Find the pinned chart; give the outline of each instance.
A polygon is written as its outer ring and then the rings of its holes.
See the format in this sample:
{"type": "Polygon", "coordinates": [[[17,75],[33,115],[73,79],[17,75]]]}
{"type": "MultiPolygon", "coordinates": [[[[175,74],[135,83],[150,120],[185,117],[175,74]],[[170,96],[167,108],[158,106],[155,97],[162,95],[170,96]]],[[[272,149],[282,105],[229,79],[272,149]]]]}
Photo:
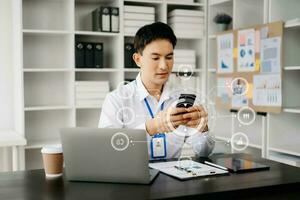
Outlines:
{"type": "Polygon", "coordinates": [[[258,25],[242,29],[231,30],[217,34],[217,48],[218,52],[217,57],[217,92],[216,103],[217,107],[221,108],[238,110],[244,107],[248,107],[252,109],[256,112],[261,112],[280,113],[282,104],[282,82],[281,78],[282,64],[282,50],[283,22],[274,22],[266,24],[258,25]],[[230,87],[231,91],[228,91],[228,81],[230,81],[230,87]]]}
{"type": "Polygon", "coordinates": [[[259,106],[279,106],[282,104],[281,85],[281,79],[280,75],[257,75],[255,76],[254,77],[254,85],[253,100],[253,104],[259,106]]]}

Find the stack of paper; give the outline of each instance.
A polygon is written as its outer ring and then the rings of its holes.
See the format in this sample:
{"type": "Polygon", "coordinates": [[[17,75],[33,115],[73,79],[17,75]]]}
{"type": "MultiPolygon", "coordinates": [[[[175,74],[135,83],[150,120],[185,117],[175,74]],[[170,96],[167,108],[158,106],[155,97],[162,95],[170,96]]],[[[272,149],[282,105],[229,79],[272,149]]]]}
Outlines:
{"type": "MultiPolygon", "coordinates": [[[[181,0],[167,0],[168,3],[183,3],[183,1],[181,0]]],[[[185,4],[190,3],[194,3],[194,0],[184,0],[184,2],[185,4]]]]}
{"type": "Polygon", "coordinates": [[[191,10],[179,9],[175,9],[168,13],[168,23],[170,26],[174,31],[177,37],[188,38],[199,38],[203,37],[205,24],[204,26],[204,12],[199,10],[191,10]]]}
{"type": "Polygon", "coordinates": [[[144,25],[154,23],[155,19],[155,9],[154,7],[144,6],[139,6],[125,5],[124,8],[124,29],[125,35],[135,35],[138,29],[144,25]]]}
{"type": "Polygon", "coordinates": [[[196,54],[195,50],[183,49],[175,49],[174,52],[174,62],[173,71],[179,71],[181,72],[187,70],[187,72],[193,71],[196,67],[196,54]]]}
{"type": "Polygon", "coordinates": [[[76,81],[75,85],[76,99],[76,106],[79,107],[101,107],[104,100],[106,96],[109,92],[109,82],[107,81],[76,81]]]}

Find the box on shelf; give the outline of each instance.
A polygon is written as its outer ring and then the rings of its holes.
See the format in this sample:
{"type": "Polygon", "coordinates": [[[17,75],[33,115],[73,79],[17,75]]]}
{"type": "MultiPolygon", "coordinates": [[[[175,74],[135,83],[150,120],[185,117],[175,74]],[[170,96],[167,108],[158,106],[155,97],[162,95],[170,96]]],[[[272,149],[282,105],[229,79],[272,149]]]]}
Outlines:
{"type": "Polygon", "coordinates": [[[174,9],[168,13],[168,23],[173,30],[177,37],[187,37],[198,38],[203,37],[204,33],[204,12],[199,10],[190,10],[178,9],[174,9]]]}
{"type": "Polygon", "coordinates": [[[101,106],[106,96],[109,92],[109,82],[107,81],[76,81],[75,84],[76,102],[76,106],[83,107],[87,106],[86,107],[90,106],[99,107],[101,106]]]}
{"type": "Polygon", "coordinates": [[[195,50],[183,49],[175,49],[174,52],[174,62],[173,71],[180,71],[186,69],[190,71],[194,70],[196,67],[196,54],[195,50]]]}
{"type": "Polygon", "coordinates": [[[135,35],[139,28],[147,24],[150,24],[155,22],[155,9],[154,7],[146,6],[139,6],[125,5],[124,8],[124,33],[127,35],[135,35]]]}

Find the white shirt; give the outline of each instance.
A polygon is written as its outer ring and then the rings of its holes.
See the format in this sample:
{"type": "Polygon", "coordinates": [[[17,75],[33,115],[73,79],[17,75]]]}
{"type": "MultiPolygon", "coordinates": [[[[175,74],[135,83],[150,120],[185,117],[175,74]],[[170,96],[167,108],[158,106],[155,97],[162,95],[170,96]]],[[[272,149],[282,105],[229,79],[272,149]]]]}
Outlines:
{"type": "MultiPolygon", "coordinates": [[[[174,95],[180,93],[180,89],[175,91],[168,82],[164,86],[159,102],[152,96],[148,92],[141,80],[140,74],[139,73],[135,80],[125,85],[121,86],[107,95],[102,106],[102,109],[98,127],[101,128],[121,128],[142,129],[146,130],[145,125],[146,120],[151,117],[143,99],[146,98],[151,108],[154,115],[160,111],[162,102],[164,105],[164,109],[174,105],[174,100],[178,100],[178,95],[174,95]]],[[[175,131],[166,134],[166,140],[167,158],[176,158],[180,157],[182,147],[185,142],[191,145],[194,151],[197,156],[208,156],[212,151],[214,147],[214,142],[209,133],[210,132],[201,133],[194,129],[183,126],[179,126],[175,131]]],[[[149,158],[150,158],[150,146],[151,136],[147,134],[149,158]]]]}

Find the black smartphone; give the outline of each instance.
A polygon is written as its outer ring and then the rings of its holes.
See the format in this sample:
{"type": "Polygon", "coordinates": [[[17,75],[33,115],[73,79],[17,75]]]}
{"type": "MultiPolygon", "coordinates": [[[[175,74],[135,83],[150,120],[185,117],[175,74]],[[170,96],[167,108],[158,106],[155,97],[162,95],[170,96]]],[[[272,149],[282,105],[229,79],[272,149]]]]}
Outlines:
{"type": "Polygon", "coordinates": [[[180,108],[181,107],[188,108],[193,106],[196,98],[196,95],[192,94],[181,94],[179,98],[179,100],[176,106],[176,107],[180,108]]]}

